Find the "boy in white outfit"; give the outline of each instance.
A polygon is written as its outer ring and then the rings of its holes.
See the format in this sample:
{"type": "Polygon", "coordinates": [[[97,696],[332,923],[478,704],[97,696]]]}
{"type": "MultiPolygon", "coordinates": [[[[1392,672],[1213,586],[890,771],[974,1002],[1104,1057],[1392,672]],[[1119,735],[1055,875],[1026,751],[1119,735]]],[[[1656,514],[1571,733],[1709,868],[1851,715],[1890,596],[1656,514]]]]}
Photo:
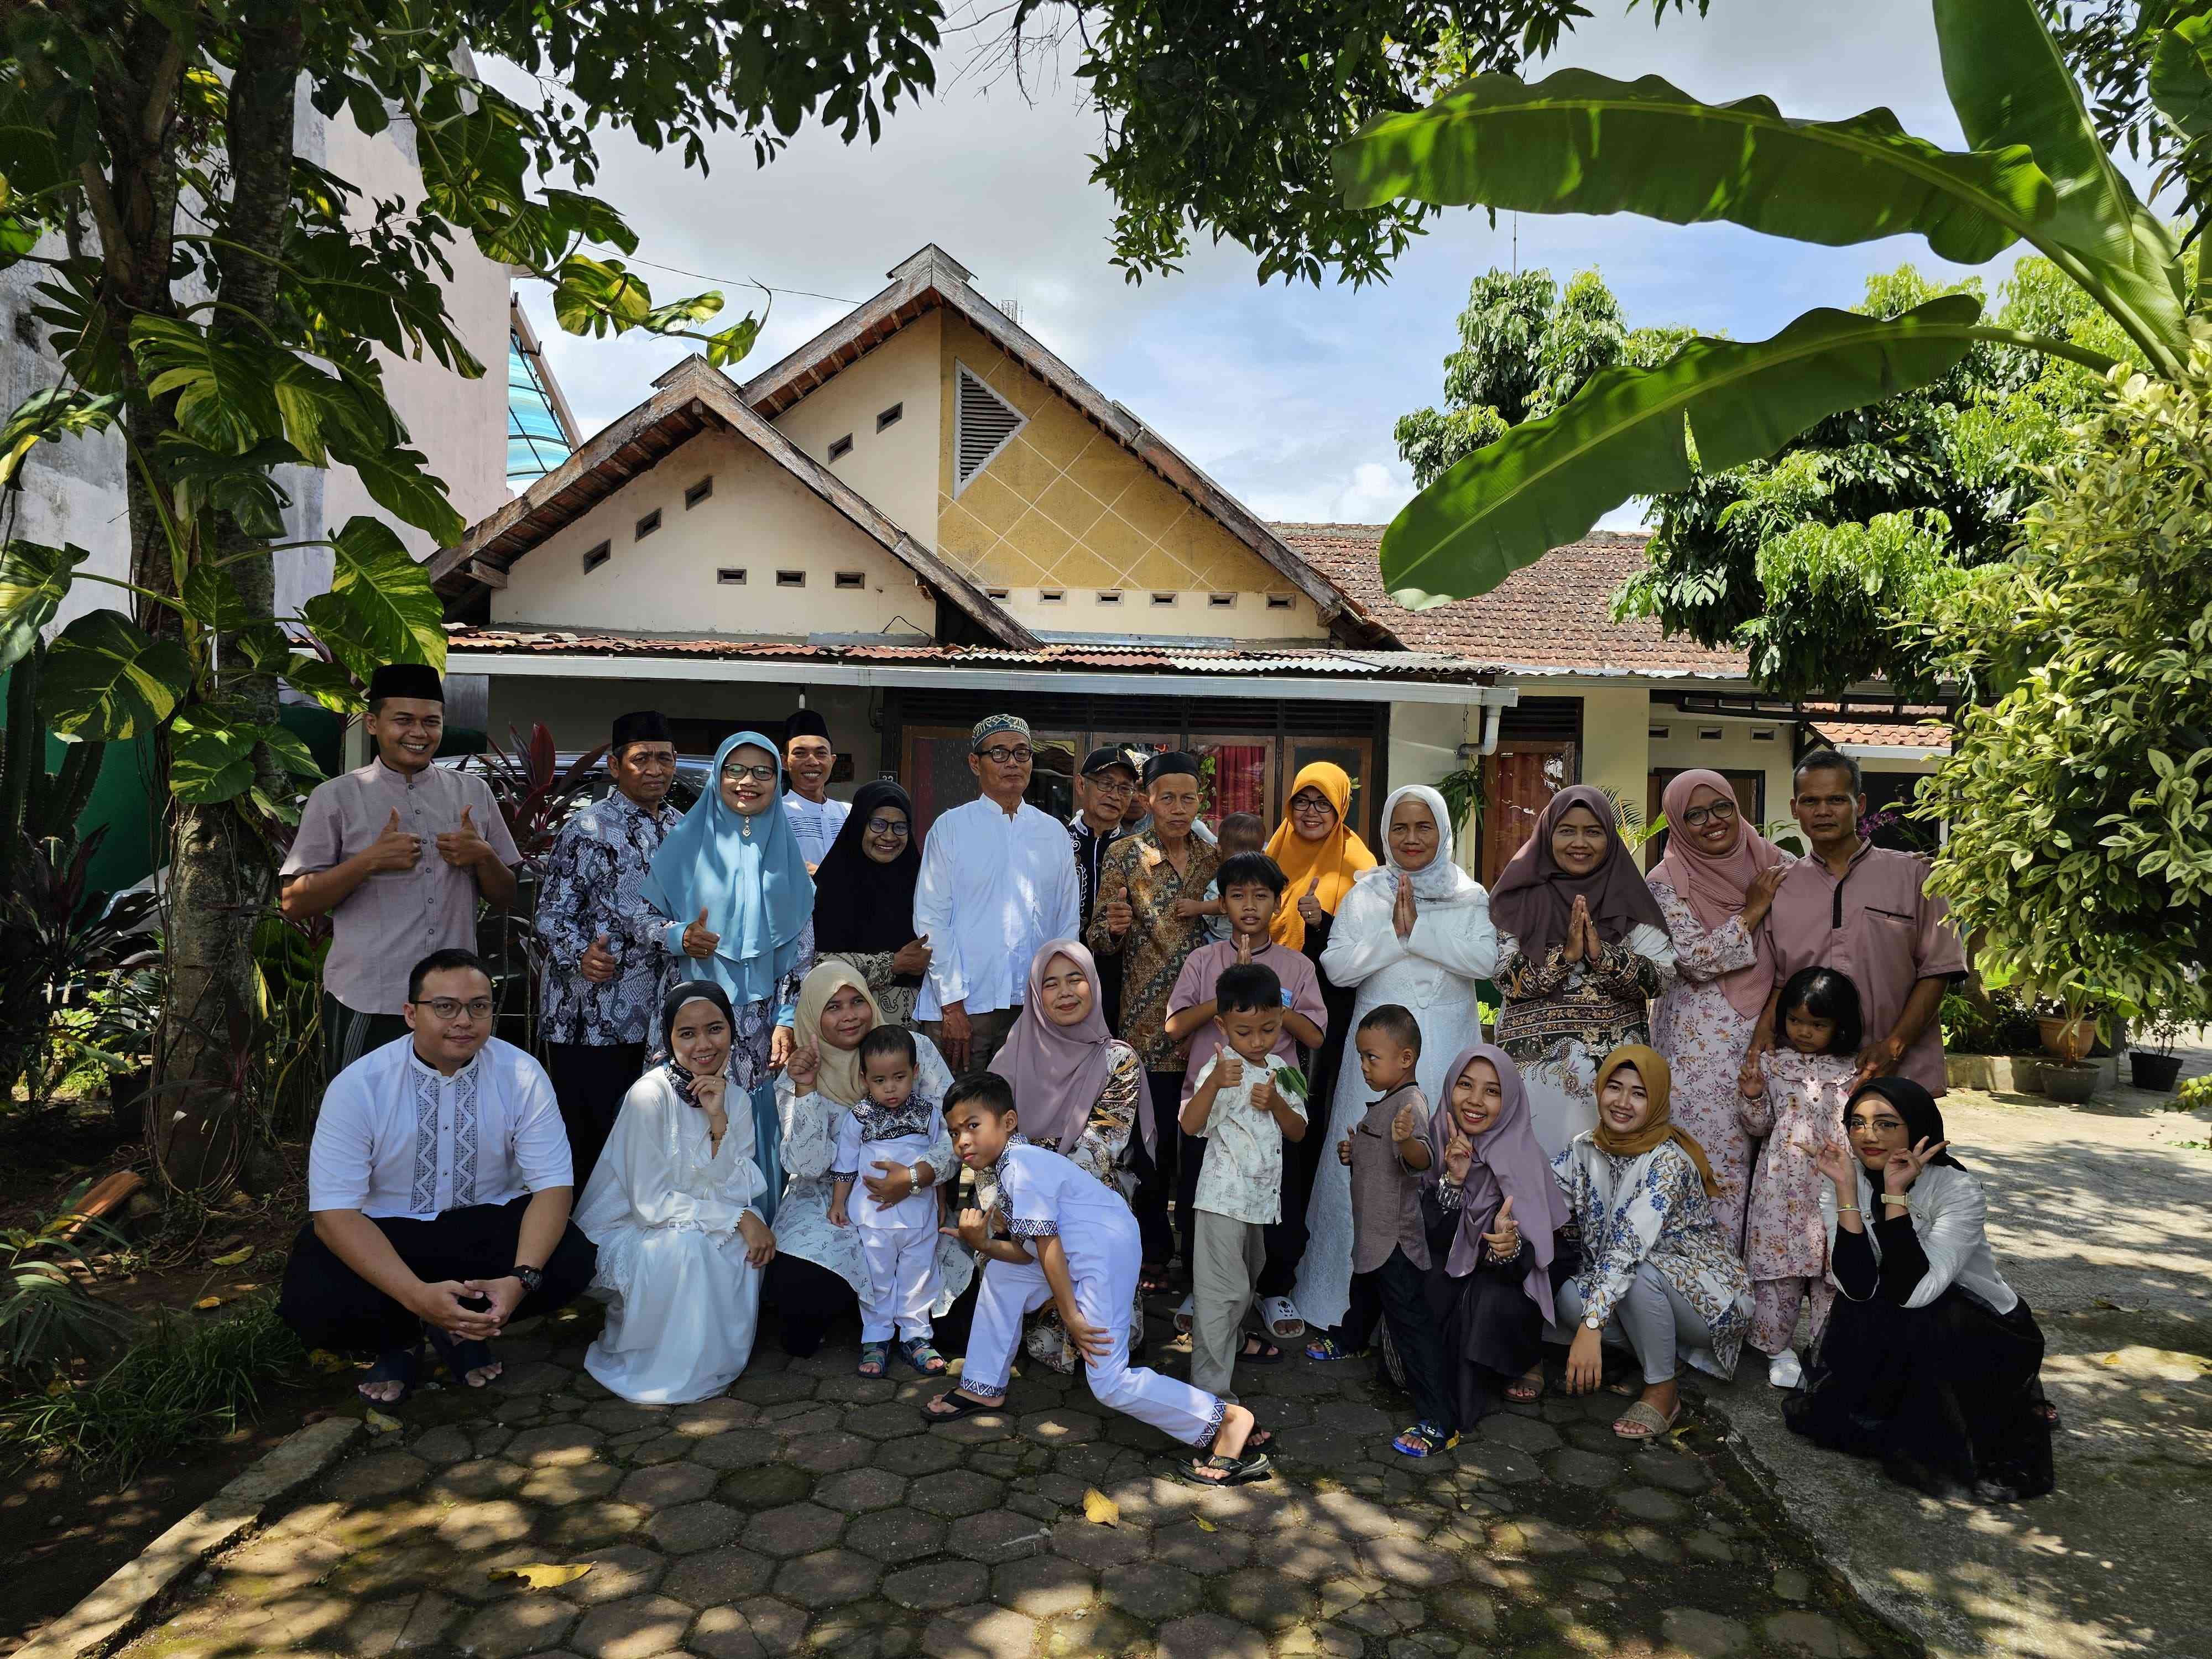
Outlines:
{"type": "Polygon", "coordinates": [[[961,1383],[924,1405],[925,1419],[938,1423],[1002,1408],[1024,1316],[1050,1300],[1057,1306],[1068,1339],[1084,1354],[1092,1396],[1103,1406],[1131,1416],[1202,1452],[1191,1463],[1193,1475],[1212,1485],[1232,1485],[1267,1478],[1271,1467],[1250,1410],[1128,1362],[1131,1312],[1141,1255],[1138,1222],[1120,1193],[1060,1154],[1031,1145],[1019,1135],[1011,1085],[994,1073],[973,1073],[956,1081],[945,1097],[946,1127],[963,1165],[981,1175],[996,1172],[998,1199],[990,1214],[969,1208],[951,1232],[987,1258],[961,1383]]]}
{"type": "Polygon", "coordinates": [[[1237,1358],[1269,1365],[1281,1363],[1280,1350],[1243,1329],[1265,1255],[1265,1229],[1280,1220],[1284,1141],[1302,1139],[1306,1131],[1303,1103],[1281,1079],[1288,1063],[1273,1052],[1284,1016],[1279,976],[1264,964],[1247,963],[1224,968],[1215,983],[1214,1022],[1222,1045],[1196,1075],[1180,1115],[1182,1132],[1207,1142],[1194,1200],[1192,1381],[1195,1386],[1233,1401],[1232,1372],[1237,1358]]]}
{"type": "MultiPolygon", "coordinates": [[[[933,1348],[930,1310],[940,1292],[937,1267],[938,1196],[933,1191],[915,1190],[893,1206],[860,1205],[856,1221],[869,1283],[860,1297],[864,1328],[858,1375],[873,1379],[886,1375],[890,1340],[897,1334],[901,1354],[915,1370],[927,1374],[944,1370],[942,1357],[933,1348]]],[[[834,1186],[828,1218],[836,1226],[856,1224],[848,1205],[860,1170],[884,1162],[908,1166],[927,1158],[933,1116],[928,1103],[913,1097],[920,1066],[913,1035],[901,1027],[878,1024],[864,1035],[857,1051],[866,1090],[863,1101],[842,1113],[830,1167],[834,1186]]]]}

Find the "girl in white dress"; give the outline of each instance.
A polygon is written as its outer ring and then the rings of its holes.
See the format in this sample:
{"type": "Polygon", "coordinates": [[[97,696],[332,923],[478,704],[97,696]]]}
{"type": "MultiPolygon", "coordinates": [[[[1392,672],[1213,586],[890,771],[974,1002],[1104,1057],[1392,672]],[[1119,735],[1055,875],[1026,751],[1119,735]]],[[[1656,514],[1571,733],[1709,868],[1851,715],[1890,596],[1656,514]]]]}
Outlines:
{"type": "MultiPolygon", "coordinates": [[[[1331,984],[1358,987],[1348,1030],[1376,1006],[1395,1002],[1413,1012],[1423,1039],[1415,1079],[1431,1103],[1443,1098],[1443,1073],[1455,1055],[1482,1041],[1475,982],[1491,975],[1498,963],[1498,944],[1485,889],[1455,863],[1450,816],[1438,792],[1424,785],[1395,790],[1384,805],[1386,862],[1358,875],[1335,916],[1321,967],[1331,984]]],[[[1307,1209],[1308,1241],[1294,1291],[1295,1306],[1310,1328],[1324,1332],[1340,1325],[1349,1307],[1353,1239],[1349,1170],[1334,1158],[1320,1163],[1307,1209]]],[[[1347,1065],[1340,1070],[1324,1140],[1333,1146],[1358,1123],[1370,1102],[1360,1068],[1347,1065]]]]}
{"type": "Polygon", "coordinates": [[[744,1370],[753,1347],[763,1269],[775,1253],[775,1237],[755,1207],[765,1185],[755,1158],[753,1114],[726,1109],[733,1091],[727,1075],[734,1025],[728,995],[711,981],[693,981],[673,987],[664,1000],[661,1029],[666,1035],[667,1056],[629,1088],[574,1220],[599,1249],[592,1291],[609,1304],[605,1327],[584,1358],[589,1374],[619,1396],[640,1403],[687,1403],[718,1395],[744,1370]]]}

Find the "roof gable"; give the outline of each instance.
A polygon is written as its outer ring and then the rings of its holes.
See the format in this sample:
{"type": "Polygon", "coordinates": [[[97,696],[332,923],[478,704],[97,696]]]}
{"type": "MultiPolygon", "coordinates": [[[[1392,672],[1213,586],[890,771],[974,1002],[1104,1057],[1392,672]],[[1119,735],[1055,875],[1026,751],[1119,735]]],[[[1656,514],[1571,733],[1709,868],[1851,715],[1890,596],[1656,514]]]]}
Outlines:
{"type": "Polygon", "coordinates": [[[1024,650],[1036,646],[1036,637],[963,574],[920,544],[843,482],[802,451],[753,410],[727,378],[695,355],[659,377],[651,397],[580,446],[564,463],[468,531],[458,545],[436,552],[428,562],[428,578],[449,605],[503,583],[506,572],[520,558],[710,425],[724,428],[750,444],[902,562],[1001,644],[1024,650]]]}

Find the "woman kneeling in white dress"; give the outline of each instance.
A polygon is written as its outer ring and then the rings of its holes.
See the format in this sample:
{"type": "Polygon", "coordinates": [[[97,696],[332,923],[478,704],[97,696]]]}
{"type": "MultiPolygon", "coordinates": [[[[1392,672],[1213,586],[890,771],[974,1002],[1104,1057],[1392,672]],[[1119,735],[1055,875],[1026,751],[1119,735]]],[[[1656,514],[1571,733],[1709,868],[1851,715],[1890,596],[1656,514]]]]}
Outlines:
{"type": "Polygon", "coordinates": [[[733,1021],[726,994],[713,981],[696,981],[674,986],[663,1001],[666,1056],[630,1087],[574,1219],[599,1250],[592,1292],[609,1304],[605,1327],[584,1358],[589,1374],[620,1397],[640,1403],[685,1404],[718,1395],[744,1371],[753,1348],[763,1270],[775,1253],[775,1236],[753,1206],[765,1187],[756,1158],[751,1112],[726,1112],[733,1021]]]}

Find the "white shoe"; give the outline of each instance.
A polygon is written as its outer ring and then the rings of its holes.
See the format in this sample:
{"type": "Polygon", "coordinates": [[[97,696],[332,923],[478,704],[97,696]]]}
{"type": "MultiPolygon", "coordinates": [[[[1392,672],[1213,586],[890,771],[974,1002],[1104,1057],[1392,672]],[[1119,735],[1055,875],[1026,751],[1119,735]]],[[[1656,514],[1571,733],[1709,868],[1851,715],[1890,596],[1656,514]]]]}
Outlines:
{"type": "Polygon", "coordinates": [[[1188,1334],[1192,1331],[1194,1317],[1194,1295],[1186,1294],[1174,1316],[1175,1327],[1179,1333],[1188,1334]]]}
{"type": "Polygon", "coordinates": [[[1306,1325],[1295,1306],[1286,1296],[1261,1298],[1260,1305],[1262,1320],[1271,1335],[1279,1341],[1295,1340],[1305,1334],[1306,1325]]]}
{"type": "Polygon", "coordinates": [[[1771,1386],[1786,1390],[1799,1389],[1802,1381],[1802,1367],[1795,1350],[1785,1349],[1770,1358],[1768,1377],[1771,1386]]]}

